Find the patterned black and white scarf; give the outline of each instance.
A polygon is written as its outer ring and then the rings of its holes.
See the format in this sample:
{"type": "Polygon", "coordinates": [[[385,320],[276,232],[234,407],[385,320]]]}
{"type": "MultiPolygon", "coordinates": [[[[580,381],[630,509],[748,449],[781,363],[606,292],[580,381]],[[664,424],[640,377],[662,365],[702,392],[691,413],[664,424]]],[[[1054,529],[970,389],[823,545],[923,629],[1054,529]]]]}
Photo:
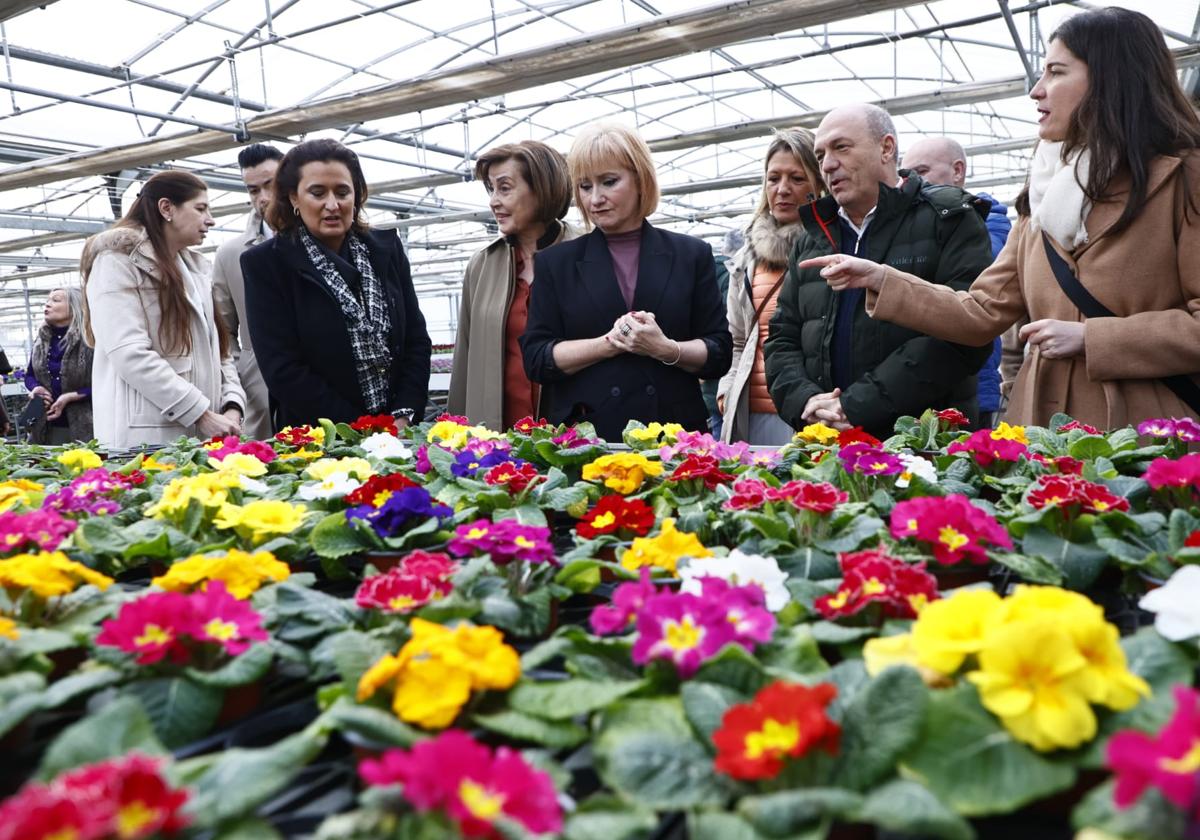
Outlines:
{"type": "Polygon", "coordinates": [[[302,224],[298,232],[310,261],[334,295],[344,315],[356,366],[356,372],[368,414],[377,414],[389,408],[392,356],[389,344],[391,326],[386,297],[381,283],[374,273],[366,244],[353,232],[348,233],[351,259],[361,276],[361,303],[337,268],[302,224]]]}

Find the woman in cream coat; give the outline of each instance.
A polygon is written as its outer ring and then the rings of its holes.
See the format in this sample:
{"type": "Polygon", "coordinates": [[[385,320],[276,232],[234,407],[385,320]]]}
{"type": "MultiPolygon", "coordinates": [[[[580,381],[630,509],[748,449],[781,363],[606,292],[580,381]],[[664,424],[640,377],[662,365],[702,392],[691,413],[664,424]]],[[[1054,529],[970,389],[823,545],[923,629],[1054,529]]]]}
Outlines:
{"type": "Polygon", "coordinates": [[[717,393],[718,408],[723,415],[722,438],[726,441],[747,441],[752,444],[783,445],[794,435],[791,427],[779,418],[766,385],[763,348],[793,244],[802,230],[799,208],[826,192],[814,152],[812,131],[802,128],[778,130],[765,155],[763,188],[756,212],[746,232],[746,244],[733,258],[727,297],[727,316],[734,343],[731,370],[721,379],[717,393]]]}
{"type": "Polygon", "coordinates": [[[124,217],[113,228],[90,238],[80,259],[87,308],[86,338],[95,349],[92,376],[95,436],[108,448],[167,443],[185,434],[205,438],[239,433],[245,398],[214,306],[209,262],[189,248],[200,244],[212,224],[205,183],[189,173],[169,171],[152,176],[124,217]]]}

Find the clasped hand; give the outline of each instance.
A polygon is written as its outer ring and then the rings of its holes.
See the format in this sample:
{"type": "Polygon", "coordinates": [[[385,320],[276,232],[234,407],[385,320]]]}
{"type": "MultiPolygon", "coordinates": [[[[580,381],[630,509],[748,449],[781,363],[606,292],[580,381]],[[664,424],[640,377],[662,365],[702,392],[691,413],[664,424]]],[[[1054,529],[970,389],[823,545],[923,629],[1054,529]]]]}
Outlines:
{"type": "Polygon", "coordinates": [[[633,311],[619,317],[605,337],[609,344],[619,352],[627,352],[659,359],[668,358],[674,353],[674,343],[666,337],[657,323],[653,312],[633,311]]]}
{"type": "Polygon", "coordinates": [[[841,392],[840,388],[835,388],[832,392],[816,394],[809,399],[802,414],[802,419],[807,422],[820,422],[840,431],[851,428],[842,406],[840,398],[841,392]]]}

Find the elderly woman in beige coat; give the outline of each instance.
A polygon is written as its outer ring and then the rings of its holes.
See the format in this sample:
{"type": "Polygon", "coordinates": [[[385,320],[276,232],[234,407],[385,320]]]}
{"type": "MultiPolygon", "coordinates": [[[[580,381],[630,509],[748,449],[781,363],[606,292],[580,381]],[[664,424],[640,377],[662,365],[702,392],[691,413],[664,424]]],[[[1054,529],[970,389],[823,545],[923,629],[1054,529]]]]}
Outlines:
{"type": "Polygon", "coordinates": [[[80,261],[87,306],[86,336],[95,351],[92,373],[95,436],[108,448],[167,443],[185,434],[205,438],[239,434],[245,400],[219,317],[215,312],[209,263],[189,247],[200,244],[212,223],[205,183],[189,173],[169,171],[156,174],[148,181],[126,215],[113,228],[89,239],[80,261]]]}
{"type": "Polygon", "coordinates": [[[579,232],[562,221],[570,205],[571,187],[566,161],[559,152],[535,140],[495,147],[478,158],[474,176],[484,184],[501,236],[472,256],[465,272],[447,410],[495,430],[505,430],[526,416],[538,415],[538,387],[526,378],[518,339],[525,329],[533,280],[534,253],[577,236],[579,232]]]}
{"type": "Polygon", "coordinates": [[[1031,93],[1040,114],[1040,137],[1026,189],[1017,202],[1019,222],[997,261],[964,293],[934,286],[892,268],[841,255],[817,258],[804,265],[823,265],[822,274],[833,289],[864,287],[870,316],[968,345],[982,345],[1026,317],[1031,321],[1019,330],[1030,346],[1014,385],[1006,416],[1009,422],[1046,425],[1057,411],[1108,430],[1154,417],[1200,417],[1196,375],[1200,370],[1200,212],[1195,198],[1200,192],[1200,121],[1180,86],[1161,32],[1148,17],[1122,8],[1106,8],[1070,16],[1051,36],[1042,77],[1031,93]],[[1085,317],[1078,303],[1095,308],[1076,291],[1074,302],[1057,277],[1071,275],[1110,315],[1085,317]]]}
{"type": "Polygon", "coordinates": [[[826,190],[813,149],[814,137],[809,129],[795,128],[779,130],[768,147],[764,160],[764,179],[758,207],[747,229],[746,245],[733,258],[727,294],[727,317],[733,341],[732,363],[729,371],[719,382],[716,404],[723,417],[722,438],[726,441],[742,441],[762,445],[783,445],[792,438],[794,430],[779,417],[767,387],[763,348],[793,245],[802,230],[799,208],[821,196],[826,190]]]}

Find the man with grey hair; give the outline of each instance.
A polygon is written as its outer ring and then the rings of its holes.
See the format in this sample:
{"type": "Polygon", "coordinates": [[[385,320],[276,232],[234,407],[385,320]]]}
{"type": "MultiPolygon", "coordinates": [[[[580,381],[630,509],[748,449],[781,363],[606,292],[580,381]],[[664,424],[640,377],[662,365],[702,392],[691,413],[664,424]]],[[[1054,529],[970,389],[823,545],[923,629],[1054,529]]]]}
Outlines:
{"type": "Polygon", "coordinates": [[[976,413],[976,374],[992,348],[972,348],[946,342],[866,316],[862,290],[833,292],[816,269],[800,269],[798,264],[812,257],[841,253],[860,255],[930,280],[965,290],[992,260],[981,208],[962,189],[930,186],[916,174],[899,175],[896,130],[887,112],[871,104],[852,104],[829,111],[816,131],[815,152],[831,194],[800,210],[803,231],[794,246],[765,349],[767,384],[781,418],[796,428],[817,421],[841,430],[857,426],[880,438],[890,435],[899,416],[921,414],[926,408],[958,408],[974,420],[976,413]]]}
{"type": "MultiPolygon", "coordinates": [[[[960,143],[950,137],[927,137],[918,141],[905,153],[903,162],[906,169],[920,176],[927,182],[934,185],[948,185],[964,190],[967,170],[966,154],[960,143]]],[[[978,373],[978,390],[979,424],[981,428],[992,428],[1001,407],[1001,375],[1000,371],[1002,348],[1001,338],[995,338],[992,353],[978,373]]],[[[975,197],[987,202],[989,209],[985,222],[991,242],[993,258],[999,255],[1007,240],[1011,227],[1006,206],[988,194],[980,192],[975,197]]]]}

